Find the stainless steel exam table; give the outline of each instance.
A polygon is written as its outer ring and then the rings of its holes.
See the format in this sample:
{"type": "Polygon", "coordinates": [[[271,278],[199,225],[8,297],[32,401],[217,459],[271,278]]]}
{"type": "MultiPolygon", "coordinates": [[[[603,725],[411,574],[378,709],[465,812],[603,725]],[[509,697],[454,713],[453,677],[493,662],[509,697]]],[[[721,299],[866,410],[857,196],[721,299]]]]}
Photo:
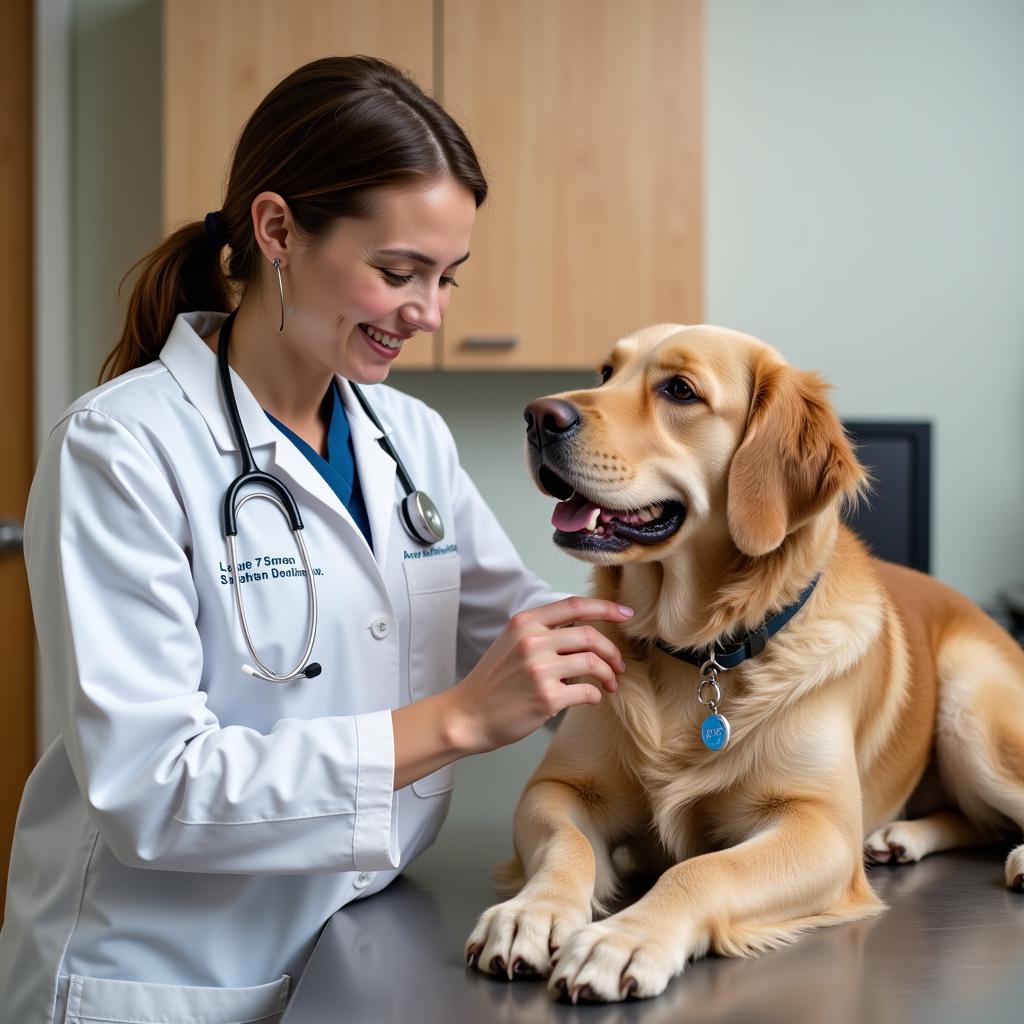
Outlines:
{"type": "Polygon", "coordinates": [[[509,832],[482,829],[478,832],[448,831],[387,890],[339,910],[327,924],[285,1014],[284,1024],[452,1024],[512,1021],[605,1024],[611,1022],[769,1024],[964,1024],[1021,1024],[1024,1020],[1024,896],[1004,889],[1002,861],[1009,847],[989,847],[933,856],[915,865],[871,868],[870,881],[891,909],[876,919],[809,932],[790,947],[747,960],[711,957],[693,964],[658,998],[612,1005],[553,1003],[541,981],[498,981],[464,968],[463,945],[478,914],[495,901],[488,868],[511,852],[509,832]]]}

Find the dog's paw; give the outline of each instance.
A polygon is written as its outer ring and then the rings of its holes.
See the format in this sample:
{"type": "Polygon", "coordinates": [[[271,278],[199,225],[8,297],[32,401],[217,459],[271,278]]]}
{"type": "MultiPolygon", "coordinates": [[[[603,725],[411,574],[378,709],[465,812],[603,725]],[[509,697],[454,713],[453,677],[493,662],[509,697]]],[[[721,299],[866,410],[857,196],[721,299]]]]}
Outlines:
{"type": "Polygon", "coordinates": [[[1010,889],[1019,892],[1024,892],[1024,845],[1020,845],[1010,852],[1005,863],[1005,873],[1007,885],[1010,889]]]}
{"type": "Polygon", "coordinates": [[[614,1002],[631,997],[644,998],[659,995],[674,976],[682,971],[687,958],[684,944],[624,911],[601,922],[588,925],[573,933],[556,957],[548,988],[555,997],[578,1001],[614,1002]]]}
{"type": "Polygon", "coordinates": [[[898,821],[889,824],[875,831],[865,840],[864,849],[865,856],[869,861],[880,864],[891,863],[907,864],[918,861],[929,852],[927,827],[916,821],[898,821]]]}
{"type": "Polygon", "coordinates": [[[558,951],[572,933],[589,921],[589,908],[571,906],[568,902],[550,898],[527,898],[517,897],[490,908],[482,914],[466,945],[465,952],[467,965],[489,974],[506,975],[510,981],[519,978],[546,977],[551,971],[552,955],[558,951]]]}

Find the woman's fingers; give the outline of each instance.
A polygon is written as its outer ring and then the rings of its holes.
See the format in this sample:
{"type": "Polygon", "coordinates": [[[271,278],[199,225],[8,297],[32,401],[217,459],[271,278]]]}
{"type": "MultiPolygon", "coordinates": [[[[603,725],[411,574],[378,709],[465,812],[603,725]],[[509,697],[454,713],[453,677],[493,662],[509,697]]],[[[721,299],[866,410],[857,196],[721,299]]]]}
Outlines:
{"type": "Polygon", "coordinates": [[[625,664],[617,647],[610,639],[593,627],[584,625],[552,631],[551,637],[556,653],[567,654],[585,651],[593,651],[598,654],[618,673],[625,671],[625,664]]]}
{"type": "Polygon", "coordinates": [[[597,704],[602,699],[600,689],[590,684],[578,683],[563,686],[559,702],[559,711],[572,706],[583,704],[597,704]]]}
{"type": "Polygon", "coordinates": [[[519,613],[514,617],[526,624],[537,624],[550,628],[565,626],[581,620],[590,620],[620,622],[628,620],[633,614],[633,610],[625,606],[601,599],[577,596],[571,597],[519,613]]]}
{"type": "Polygon", "coordinates": [[[616,676],[613,670],[604,659],[593,653],[586,652],[571,654],[559,656],[557,660],[552,667],[552,672],[559,678],[564,680],[585,677],[592,677],[598,680],[608,692],[615,692],[618,687],[616,676]]]}
{"type": "Polygon", "coordinates": [[[617,673],[626,669],[616,643],[586,621],[626,622],[633,614],[631,609],[610,601],[576,596],[516,614],[470,673],[450,691],[457,713],[461,716],[468,738],[462,747],[473,752],[494,749],[522,738],[543,724],[544,720],[573,705],[596,704],[602,699],[602,689],[612,694],[618,690],[617,673]]]}

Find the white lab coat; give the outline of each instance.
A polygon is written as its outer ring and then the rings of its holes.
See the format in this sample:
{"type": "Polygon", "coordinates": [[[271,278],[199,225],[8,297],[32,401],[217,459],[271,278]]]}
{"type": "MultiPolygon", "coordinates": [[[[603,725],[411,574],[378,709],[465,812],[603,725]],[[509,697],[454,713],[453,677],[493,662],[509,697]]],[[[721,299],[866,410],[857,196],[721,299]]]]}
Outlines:
{"type": "MultiPolygon", "coordinates": [[[[439,414],[383,384],[365,390],[418,486],[432,496],[447,526],[445,540],[429,550],[408,538],[397,516],[401,489],[393,464],[344,380],[341,385],[373,538],[373,552],[334,493],[303,455],[272,425],[240,378],[232,374],[240,413],[257,464],[285,481],[299,504],[319,598],[319,626],[312,658],[324,667],[316,678],[275,685],[242,674],[249,657],[238,622],[221,524],[222,495],[241,467],[217,383],[215,356],[201,340],[225,315],[200,312],[179,315],[159,359],[86,394],[60,419],[42,453],[29,500],[25,549],[41,655],[41,683],[56,707],[61,732],[28,779],[16,828],[0,952],[0,1022],[91,1021],[227,1022],[277,1017],[327,917],[354,898],[377,892],[435,838],[448,807],[454,767],[447,766],[395,793],[391,709],[445,689],[485,651],[513,612],[558,598],[522,565],[506,535],[460,466],[452,437],[439,414]]],[[[256,501],[240,513],[237,553],[253,640],[265,662],[281,671],[295,666],[306,642],[307,603],[299,556],[283,516],[267,502],[256,501]]]]}

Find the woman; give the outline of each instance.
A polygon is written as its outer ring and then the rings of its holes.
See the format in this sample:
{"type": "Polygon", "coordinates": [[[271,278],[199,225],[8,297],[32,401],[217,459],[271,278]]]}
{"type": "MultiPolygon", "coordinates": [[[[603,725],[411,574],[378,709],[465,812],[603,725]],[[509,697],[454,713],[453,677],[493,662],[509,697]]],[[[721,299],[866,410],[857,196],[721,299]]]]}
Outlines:
{"type": "Polygon", "coordinates": [[[566,706],[601,698],[589,676],[610,692],[624,666],[612,642],[576,619],[624,621],[630,610],[587,598],[560,600],[527,571],[461,467],[444,421],[421,403],[383,386],[367,387],[365,408],[353,385],[378,385],[413,335],[439,328],[486,184],[468,141],[448,115],[396,69],[377,59],[321,59],[289,75],[259,105],[237,143],[223,210],[175,232],[145,260],[129,305],[123,336],[104,367],[111,379],[76,402],[55,427],[40,460],[27,511],[26,552],[45,688],[60,708],[61,732],[27,782],[16,830],[0,954],[0,1020],[215,1022],[277,1019],[325,920],[348,901],[377,892],[435,837],[448,807],[454,759],[516,741],[566,706]],[[223,496],[245,460],[246,444],[270,494],[281,480],[295,497],[303,527],[296,535],[271,501],[254,499],[239,515],[233,550],[225,543],[223,496]],[[408,524],[401,510],[414,483],[436,504],[437,520],[408,524]]]}

